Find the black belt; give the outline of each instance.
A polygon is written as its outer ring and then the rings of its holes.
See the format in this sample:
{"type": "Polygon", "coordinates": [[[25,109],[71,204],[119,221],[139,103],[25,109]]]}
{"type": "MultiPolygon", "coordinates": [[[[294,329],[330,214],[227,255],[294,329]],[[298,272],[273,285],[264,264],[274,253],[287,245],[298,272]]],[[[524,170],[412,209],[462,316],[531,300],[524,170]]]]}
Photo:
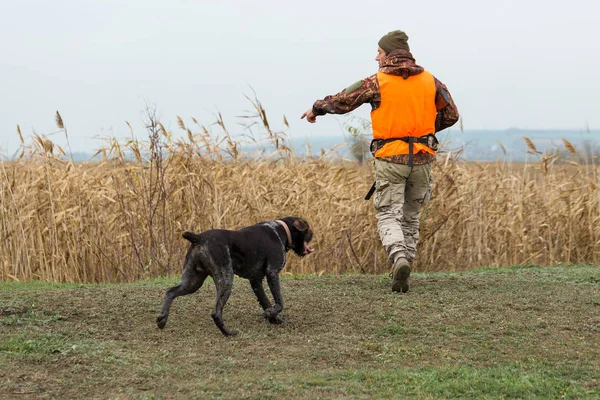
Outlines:
{"type": "MultiPolygon", "coordinates": [[[[409,136],[397,138],[383,139],[373,139],[371,143],[370,148],[374,155],[373,145],[377,144],[377,150],[378,150],[388,143],[399,140],[403,141],[409,144],[409,155],[408,166],[412,168],[413,166],[414,147],[414,143],[420,143],[436,151],[438,147],[438,140],[434,134],[429,134],[419,137],[415,137],[409,136]]],[[[369,200],[373,194],[376,188],[375,184],[374,182],[372,186],[365,197],[365,200],[369,200]]]]}

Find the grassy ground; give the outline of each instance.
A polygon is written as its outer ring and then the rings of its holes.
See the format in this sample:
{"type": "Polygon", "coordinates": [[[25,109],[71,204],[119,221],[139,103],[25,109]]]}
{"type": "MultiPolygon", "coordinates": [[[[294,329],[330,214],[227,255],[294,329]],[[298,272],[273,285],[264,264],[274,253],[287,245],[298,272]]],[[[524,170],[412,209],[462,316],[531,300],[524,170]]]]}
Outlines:
{"type": "Polygon", "coordinates": [[[282,280],[286,325],[274,327],[265,322],[246,280],[237,280],[224,315],[226,324],[240,334],[232,339],[221,336],[209,315],[214,303],[214,284],[209,280],[197,294],[176,299],[166,329],[160,332],[154,323],[165,289],[175,283],[176,279],[116,285],[70,285],[31,283],[0,283],[0,398],[123,398],[181,398],[279,399],[298,398],[600,398],[600,266],[550,267],[526,267],[469,272],[414,274],[412,290],[406,295],[391,294],[389,277],[381,275],[360,275],[288,277],[282,280]]]}

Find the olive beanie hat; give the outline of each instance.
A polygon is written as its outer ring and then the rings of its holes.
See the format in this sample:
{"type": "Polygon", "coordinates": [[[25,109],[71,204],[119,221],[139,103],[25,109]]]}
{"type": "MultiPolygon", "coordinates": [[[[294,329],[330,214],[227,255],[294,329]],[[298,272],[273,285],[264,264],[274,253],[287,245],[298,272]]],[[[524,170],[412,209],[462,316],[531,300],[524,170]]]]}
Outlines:
{"type": "Polygon", "coordinates": [[[402,49],[403,50],[410,51],[408,43],[408,37],[406,33],[400,30],[396,30],[388,33],[381,38],[378,43],[379,47],[384,50],[388,54],[394,50],[402,49]]]}

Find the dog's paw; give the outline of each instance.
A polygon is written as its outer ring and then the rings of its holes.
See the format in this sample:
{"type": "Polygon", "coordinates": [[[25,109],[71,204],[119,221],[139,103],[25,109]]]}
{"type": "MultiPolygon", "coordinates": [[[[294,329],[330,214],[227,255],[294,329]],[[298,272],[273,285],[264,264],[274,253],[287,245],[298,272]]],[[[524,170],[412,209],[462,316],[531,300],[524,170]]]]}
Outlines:
{"type": "Polygon", "coordinates": [[[268,321],[272,324],[274,324],[279,325],[284,324],[285,321],[281,318],[279,316],[275,316],[268,319],[268,321]]]}
{"type": "Polygon", "coordinates": [[[162,329],[166,326],[167,318],[166,316],[158,316],[156,320],[157,325],[159,329],[162,329]]]}
{"type": "Polygon", "coordinates": [[[271,307],[266,309],[263,314],[265,318],[271,319],[277,317],[278,311],[271,307]]]}
{"type": "Polygon", "coordinates": [[[275,317],[280,313],[282,312],[282,307],[277,305],[271,307],[266,309],[263,314],[266,318],[271,318],[275,317]]]}

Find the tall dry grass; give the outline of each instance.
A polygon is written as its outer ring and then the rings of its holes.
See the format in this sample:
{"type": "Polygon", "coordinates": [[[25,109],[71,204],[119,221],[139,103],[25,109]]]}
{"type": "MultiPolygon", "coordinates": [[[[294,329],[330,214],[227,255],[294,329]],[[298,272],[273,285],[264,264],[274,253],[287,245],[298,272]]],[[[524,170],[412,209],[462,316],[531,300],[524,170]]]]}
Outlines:
{"type": "MultiPolygon", "coordinates": [[[[128,281],[180,273],[187,244],[180,234],[186,230],[198,232],[212,228],[233,229],[294,214],[307,219],[313,228],[315,253],[305,258],[289,257],[287,273],[381,273],[389,270],[376,230],[376,220],[371,202],[362,200],[373,180],[371,165],[335,159],[325,151],[318,157],[301,158],[294,155],[284,133],[272,130],[264,108],[257,100],[252,100],[255,112],[247,116],[248,141],[270,151],[259,157],[243,153],[244,144],[230,135],[221,116],[217,116],[218,136],[192,118],[193,128],[178,117],[178,127],[187,133],[186,139],[174,139],[149,109],[146,139],[121,142],[111,139],[99,152],[102,161],[75,163],[71,155],[42,135],[35,135],[28,144],[18,129],[23,145],[18,160],[0,162],[0,279],[37,279],[61,282],[107,282],[128,281]]],[[[600,263],[600,214],[599,171],[595,165],[571,165],[556,155],[540,154],[529,139],[537,161],[525,164],[459,162],[453,154],[441,154],[433,169],[436,180],[433,200],[423,209],[419,253],[415,270],[453,270],[487,266],[505,266],[519,264],[600,263]]],[[[57,125],[67,138],[65,123],[57,113],[57,125]]]]}

